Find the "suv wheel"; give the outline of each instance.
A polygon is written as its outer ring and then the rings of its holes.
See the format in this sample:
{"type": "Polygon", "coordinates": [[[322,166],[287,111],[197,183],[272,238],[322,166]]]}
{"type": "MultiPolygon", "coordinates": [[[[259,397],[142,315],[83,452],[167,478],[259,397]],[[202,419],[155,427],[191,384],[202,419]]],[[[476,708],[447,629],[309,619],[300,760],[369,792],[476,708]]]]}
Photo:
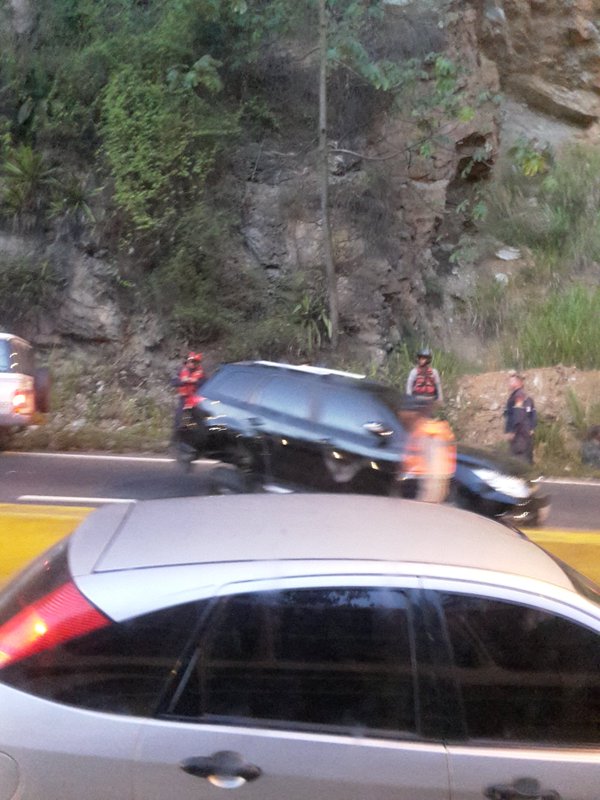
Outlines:
{"type": "Polygon", "coordinates": [[[234,467],[224,466],[214,467],[210,474],[209,481],[209,494],[225,495],[232,494],[248,493],[252,491],[251,483],[245,473],[234,467]]]}
{"type": "Polygon", "coordinates": [[[328,450],[323,453],[323,459],[328,473],[335,483],[340,484],[348,483],[354,479],[363,466],[364,462],[363,458],[334,453],[333,451],[328,450]]]}

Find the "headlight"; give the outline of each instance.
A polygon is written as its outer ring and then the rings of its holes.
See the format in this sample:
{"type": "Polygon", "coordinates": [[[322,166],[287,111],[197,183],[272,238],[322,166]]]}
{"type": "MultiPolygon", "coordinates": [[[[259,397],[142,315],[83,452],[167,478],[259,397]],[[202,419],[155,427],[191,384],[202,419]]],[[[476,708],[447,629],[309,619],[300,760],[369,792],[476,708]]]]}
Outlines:
{"type": "Polygon", "coordinates": [[[482,468],[473,470],[475,475],[490,486],[497,491],[519,499],[528,499],[531,493],[529,488],[525,481],[519,478],[500,473],[494,470],[482,468]]]}

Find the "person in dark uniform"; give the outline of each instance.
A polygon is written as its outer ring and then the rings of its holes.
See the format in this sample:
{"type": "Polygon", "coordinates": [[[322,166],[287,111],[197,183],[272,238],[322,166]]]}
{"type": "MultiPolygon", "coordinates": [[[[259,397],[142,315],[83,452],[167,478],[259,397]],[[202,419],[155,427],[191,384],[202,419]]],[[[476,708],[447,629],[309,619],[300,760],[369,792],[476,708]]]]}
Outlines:
{"type": "Polygon", "coordinates": [[[537,415],[533,399],[528,396],[524,388],[524,377],[516,371],[510,371],[509,376],[509,387],[511,391],[507,400],[504,412],[505,426],[505,433],[509,443],[510,452],[516,457],[526,460],[529,464],[533,464],[533,450],[534,432],[537,421],[537,415]]]}

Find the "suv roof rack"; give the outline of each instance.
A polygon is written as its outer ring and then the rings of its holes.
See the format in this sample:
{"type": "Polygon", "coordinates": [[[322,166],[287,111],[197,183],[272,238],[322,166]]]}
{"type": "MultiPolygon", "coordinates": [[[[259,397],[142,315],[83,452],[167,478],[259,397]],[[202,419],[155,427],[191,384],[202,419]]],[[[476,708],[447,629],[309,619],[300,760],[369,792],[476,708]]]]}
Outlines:
{"type": "Polygon", "coordinates": [[[367,377],[363,374],[354,373],[321,367],[317,367],[309,365],[295,365],[261,360],[254,362],[254,363],[262,365],[303,372],[327,376],[328,375],[334,375],[356,379],[364,379],[367,377]]]}

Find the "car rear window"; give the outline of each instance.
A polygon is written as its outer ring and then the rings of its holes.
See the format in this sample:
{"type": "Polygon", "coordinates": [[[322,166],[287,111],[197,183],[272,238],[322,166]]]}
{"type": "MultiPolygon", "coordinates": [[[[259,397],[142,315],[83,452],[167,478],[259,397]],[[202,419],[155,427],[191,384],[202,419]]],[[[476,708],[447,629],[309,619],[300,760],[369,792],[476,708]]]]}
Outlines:
{"type": "Polygon", "coordinates": [[[34,375],[34,369],[32,348],[24,342],[17,339],[4,339],[0,341],[0,373],[16,373],[34,375]]]}
{"type": "Polygon", "coordinates": [[[39,558],[0,593],[0,682],[37,696],[78,707],[114,713],[148,716],[153,714],[165,689],[176,676],[180,659],[190,634],[195,630],[208,601],[177,606],[118,622],[113,621],[81,594],[73,581],[68,565],[68,540],[64,539],[39,558]]]}
{"type": "Polygon", "coordinates": [[[9,349],[7,340],[0,340],[0,372],[8,372],[10,368],[9,349]]]}

